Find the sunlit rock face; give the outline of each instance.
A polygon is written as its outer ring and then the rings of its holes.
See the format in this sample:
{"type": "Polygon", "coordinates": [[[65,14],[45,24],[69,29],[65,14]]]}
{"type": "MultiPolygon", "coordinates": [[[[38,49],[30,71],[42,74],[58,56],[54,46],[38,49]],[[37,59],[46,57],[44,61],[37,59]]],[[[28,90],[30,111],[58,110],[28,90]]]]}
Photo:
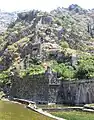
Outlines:
{"type": "Polygon", "coordinates": [[[0,33],[4,32],[6,30],[10,23],[15,21],[17,17],[17,14],[14,12],[11,13],[7,12],[0,11],[0,33]]]}

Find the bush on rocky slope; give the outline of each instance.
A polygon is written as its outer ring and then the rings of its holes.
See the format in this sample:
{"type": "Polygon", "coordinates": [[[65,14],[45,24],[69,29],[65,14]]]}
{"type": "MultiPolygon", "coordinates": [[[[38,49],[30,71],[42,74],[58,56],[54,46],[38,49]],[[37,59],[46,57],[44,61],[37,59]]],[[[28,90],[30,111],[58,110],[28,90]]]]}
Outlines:
{"type": "MultiPolygon", "coordinates": [[[[91,54],[94,52],[93,49],[93,41],[91,41],[91,37],[93,40],[93,19],[92,15],[93,13],[94,12],[85,10],[76,5],[72,5],[67,9],[63,8],[59,8],[56,10],[51,11],[50,13],[34,10],[32,11],[19,13],[16,21],[11,23],[8,28],[6,32],[0,35],[0,63],[2,67],[1,71],[3,70],[7,70],[14,67],[19,71],[20,70],[24,71],[26,68],[25,72],[26,74],[28,70],[33,68],[32,63],[38,70],[38,65],[41,66],[41,63],[48,61],[55,60],[57,63],[54,69],[61,73],[62,77],[65,78],[74,78],[76,77],[81,78],[82,74],[87,69],[88,73],[85,73],[85,77],[84,75],[83,78],[90,78],[94,77],[93,74],[93,70],[92,68],[93,64],[91,59],[90,58],[90,63],[86,60],[85,62],[81,62],[75,66],[72,65],[72,61],[73,55],[77,57],[78,55],[77,60],[82,53],[87,55],[87,53],[91,54]],[[88,67],[87,64],[91,64],[88,67]]],[[[32,74],[36,71],[38,72],[35,68],[32,74]]]]}

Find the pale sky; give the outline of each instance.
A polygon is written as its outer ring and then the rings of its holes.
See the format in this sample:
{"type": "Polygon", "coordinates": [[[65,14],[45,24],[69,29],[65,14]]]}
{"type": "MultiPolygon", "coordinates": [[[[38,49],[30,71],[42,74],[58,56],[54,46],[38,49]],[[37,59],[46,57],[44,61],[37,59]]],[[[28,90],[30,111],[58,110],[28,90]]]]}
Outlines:
{"type": "Polygon", "coordinates": [[[84,8],[89,9],[90,7],[90,9],[94,8],[94,0],[0,0],[0,8],[1,10],[10,11],[24,10],[28,9],[29,10],[36,9],[46,11],[50,12],[49,11],[57,8],[58,7],[67,7],[71,4],[77,4],[84,8]]]}

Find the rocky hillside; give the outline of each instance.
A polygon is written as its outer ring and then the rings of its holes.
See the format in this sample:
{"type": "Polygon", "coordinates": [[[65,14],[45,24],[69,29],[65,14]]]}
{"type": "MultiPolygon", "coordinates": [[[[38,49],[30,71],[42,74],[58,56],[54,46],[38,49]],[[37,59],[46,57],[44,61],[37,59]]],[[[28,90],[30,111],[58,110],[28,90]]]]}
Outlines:
{"type": "Polygon", "coordinates": [[[35,68],[34,64],[38,66],[37,69],[40,69],[40,65],[42,67],[48,65],[50,65],[52,61],[54,61],[72,66],[75,64],[75,60],[76,56],[84,54],[89,55],[93,54],[94,50],[94,16],[94,11],[92,10],[85,10],[80,7],[81,6],[75,5],[70,5],[69,8],[58,8],[54,10],[49,13],[35,10],[26,12],[18,13],[18,16],[16,21],[11,23],[7,29],[5,33],[3,33],[0,37],[0,67],[1,71],[4,70],[10,70],[14,68],[15,68],[19,71],[21,70],[25,70],[31,68],[35,68]]]}
{"type": "Polygon", "coordinates": [[[17,16],[16,12],[11,13],[7,12],[0,11],[0,33],[5,31],[10,23],[16,20],[17,16]]]}

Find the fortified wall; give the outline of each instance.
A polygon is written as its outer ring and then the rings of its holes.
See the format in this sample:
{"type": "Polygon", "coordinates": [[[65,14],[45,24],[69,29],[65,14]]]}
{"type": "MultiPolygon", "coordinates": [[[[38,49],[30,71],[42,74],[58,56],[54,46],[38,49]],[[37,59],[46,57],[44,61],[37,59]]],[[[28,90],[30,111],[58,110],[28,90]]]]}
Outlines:
{"type": "Polygon", "coordinates": [[[16,76],[12,78],[12,84],[10,92],[11,96],[19,98],[28,99],[36,102],[37,103],[56,103],[57,101],[58,93],[61,82],[60,81],[57,77],[57,74],[52,72],[49,67],[46,72],[45,70],[45,73],[43,74],[38,75],[28,76],[23,79],[20,78],[16,76]]]}
{"type": "Polygon", "coordinates": [[[71,81],[67,81],[59,80],[58,76],[57,78],[57,73],[52,72],[50,68],[48,68],[45,72],[44,74],[29,76],[29,75],[22,79],[16,76],[12,78],[12,84],[10,92],[11,96],[20,98],[27,99],[34,101],[37,103],[56,103],[67,104],[76,105],[90,103],[94,103],[94,80],[83,80],[71,81]]]}
{"type": "Polygon", "coordinates": [[[81,104],[94,103],[94,80],[79,80],[75,81],[71,81],[73,82],[67,81],[62,81],[62,82],[59,93],[61,94],[59,94],[61,98],[60,98],[62,103],[67,104],[77,105],[81,104]]]}

